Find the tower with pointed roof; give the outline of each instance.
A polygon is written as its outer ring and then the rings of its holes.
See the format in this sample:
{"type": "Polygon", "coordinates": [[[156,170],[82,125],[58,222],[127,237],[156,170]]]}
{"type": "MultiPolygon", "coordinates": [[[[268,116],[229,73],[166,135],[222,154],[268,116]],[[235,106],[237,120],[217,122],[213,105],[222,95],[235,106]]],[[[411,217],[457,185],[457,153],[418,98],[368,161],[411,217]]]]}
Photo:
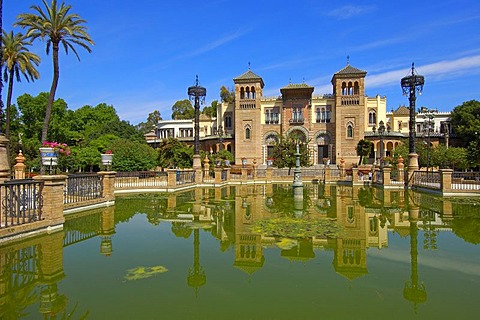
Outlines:
{"type": "Polygon", "coordinates": [[[264,84],[263,79],[251,71],[249,66],[248,71],[233,79],[235,86],[235,163],[242,163],[242,159],[246,159],[247,163],[252,163],[255,158],[258,161],[261,156],[262,152],[261,144],[258,143],[263,135],[261,121],[261,101],[264,84]]]}
{"type": "Polygon", "coordinates": [[[365,77],[368,72],[352,67],[348,61],[345,67],[333,75],[331,82],[333,86],[333,92],[335,99],[335,132],[335,154],[344,158],[347,163],[355,163],[359,161],[356,152],[356,146],[359,140],[364,138],[364,133],[366,129],[365,116],[365,77]]]}

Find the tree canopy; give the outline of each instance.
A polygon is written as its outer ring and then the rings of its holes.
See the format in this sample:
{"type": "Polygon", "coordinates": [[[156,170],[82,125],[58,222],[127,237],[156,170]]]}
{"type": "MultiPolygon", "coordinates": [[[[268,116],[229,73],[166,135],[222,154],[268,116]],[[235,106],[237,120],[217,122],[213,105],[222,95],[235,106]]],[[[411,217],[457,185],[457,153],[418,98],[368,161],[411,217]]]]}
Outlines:
{"type": "Polygon", "coordinates": [[[222,102],[231,103],[233,103],[235,100],[235,91],[224,86],[223,85],[220,89],[220,97],[222,102]]]}
{"type": "Polygon", "coordinates": [[[468,156],[469,160],[474,167],[480,165],[480,102],[475,100],[465,101],[462,105],[455,107],[451,114],[451,122],[453,131],[462,138],[464,145],[468,150],[468,156]]]}
{"type": "Polygon", "coordinates": [[[296,146],[298,141],[299,146],[300,158],[300,166],[309,166],[310,162],[308,148],[308,143],[300,141],[289,135],[285,138],[281,137],[274,147],[272,152],[273,164],[279,168],[291,168],[295,167],[296,163],[296,146]]]}
{"type": "Polygon", "coordinates": [[[183,119],[193,119],[195,116],[195,112],[194,108],[191,103],[188,99],[183,99],[185,100],[180,100],[176,102],[175,103],[172,107],[172,116],[171,114],[172,119],[178,120],[183,119]]]}

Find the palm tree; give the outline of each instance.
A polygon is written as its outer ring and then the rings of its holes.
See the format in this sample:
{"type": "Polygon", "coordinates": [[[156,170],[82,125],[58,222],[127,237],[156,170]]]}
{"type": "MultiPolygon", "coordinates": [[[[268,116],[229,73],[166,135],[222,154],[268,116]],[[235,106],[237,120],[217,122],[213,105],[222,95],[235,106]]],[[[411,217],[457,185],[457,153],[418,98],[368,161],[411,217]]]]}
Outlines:
{"type": "Polygon", "coordinates": [[[34,40],[38,38],[46,42],[46,51],[48,55],[52,47],[53,71],[53,78],[43,124],[41,140],[46,142],[49,123],[56,90],[59,78],[59,46],[61,43],[65,51],[68,55],[69,50],[73,51],[79,61],[80,59],[75,47],[77,45],[91,52],[89,45],[93,45],[94,43],[88,34],[87,29],[85,25],[86,21],[76,14],[70,13],[71,5],[66,5],[62,2],[59,6],[56,0],[52,0],[50,6],[46,0],[42,0],[45,8],[36,5],[30,6],[36,13],[28,13],[19,15],[15,24],[27,30],[26,36],[34,40]]]}
{"type": "Polygon", "coordinates": [[[24,75],[27,81],[34,80],[39,78],[39,74],[35,66],[38,66],[40,62],[39,56],[33,53],[29,52],[27,46],[31,45],[25,36],[20,33],[14,34],[12,30],[9,34],[3,31],[2,44],[3,53],[2,62],[5,66],[3,77],[6,82],[8,81],[8,87],[6,107],[6,120],[5,135],[8,140],[9,138],[10,124],[10,110],[13,87],[13,79],[15,78],[20,82],[20,74],[24,75]]]}

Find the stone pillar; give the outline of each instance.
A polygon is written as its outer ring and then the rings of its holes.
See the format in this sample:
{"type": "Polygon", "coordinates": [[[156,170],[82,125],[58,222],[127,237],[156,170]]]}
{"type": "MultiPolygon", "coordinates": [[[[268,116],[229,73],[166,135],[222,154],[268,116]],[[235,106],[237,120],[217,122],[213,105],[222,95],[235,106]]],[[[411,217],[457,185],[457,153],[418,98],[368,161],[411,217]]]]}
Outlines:
{"type": "Polygon", "coordinates": [[[257,177],[257,162],[255,158],[253,160],[253,170],[252,174],[254,181],[257,177]]]}
{"type": "Polygon", "coordinates": [[[352,182],[353,184],[357,184],[359,183],[358,168],[354,168],[356,167],[352,168],[352,182]]]}
{"type": "Polygon", "coordinates": [[[16,160],[16,164],[14,166],[14,173],[15,179],[25,179],[25,165],[24,163],[26,159],[23,155],[21,150],[20,149],[19,153],[15,159],[16,160]]]}
{"type": "Polygon", "coordinates": [[[42,272],[43,276],[41,281],[48,284],[54,283],[58,281],[64,277],[63,266],[63,246],[64,232],[63,230],[41,238],[40,242],[41,254],[41,258],[39,262],[42,272]]]}
{"type": "Polygon", "coordinates": [[[108,201],[114,201],[115,199],[114,192],[115,188],[114,183],[115,185],[115,178],[116,172],[112,171],[103,171],[99,172],[99,174],[102,178],[103,184],[103,198],[108,201]]]}
{"type": "Polygon", "coordinates": [[[331,170],[329,166],[325,165],[324,168],[324,180],[325,182],[329,182],[332,181],[331,172],[331,170]]]}
{"type": "Polygon", "coordinates": [[[221,183],[222,181],[221,182],[222,168],[220,167],[215,167],[214,170],[215,179],[215,183],[221,183]]]}
{"type": "Polygon", "coordinates": [[[405,177],[404,176],[405,172],[404,171],[404,160],[402,156],[399,156],[397,162],[398,160],[397,167],[398,172],[397,181],[402,182],[403,182],[405,177]]]}
{"type": "Polygon", "coordinates": [[[175,188],[176,186],[176,169],[168,169],[167,172],[167,184],[168,188],[175,188]]]}
{"type": "Polygon", "coordinates": [[[383,186],[389,186],[391,183],[391,168],[389,167],[384,167],[382,172],[383,180],[383,186]]]}
{"type": "Polygon", "coordinates": [[[412,178],[415,171],[419,169],[418,162],[418,154],[414,153],[410,153],[408,156],[408,180],[405,182],[411,187],[413,183],[413,178],[412,178]]]}
{"type": "Polygon", "coordinates": [[[230,173],[231,169],[232,168],[229,167],[225,168],[226,172],[226,182],[230,181],[230,173]]]}
{"type": "Polygon", "coordinates": [[[101,242],[100,253],[105,256],[110,256],[113,251],[113,247],[111,238],[113,234],[115,234],[114,206],[103,208],[101,218],[101,232],[100,234],[102,239],[101,242]]]}
{"type": "Polygon", "coordinates": [[[266,170],[266,180],[268,181],[272,181],[273,171],[274,170],[270,167],[267,167],[266,170]]]}
{"type": "Polygon", "coordinates": [[[452,192],[452,178],[453,170],[451,169],[440,169],[440,176],[441,182],[440,186],[442,193],[447,193],[452,192]]]}
{"type": "Polygon", "coordinates": [[[2,134],[0,134],[0,183],[5,182],[5,181],[10,179],[10,166],[9,162],[7,149],[9,140],[2,134]]]}
{"type": "Polygon", "coordinates": [[[248,177],[248,169],[244,167],[242,167],[241,170],[241,180],[242,180],[246,181],[248,177]]]}
{"type": "Polygon", "coordinates": [[[210,169],[209,160],[207,156],[205,156],[204,163],[204,168],[203,177],[209,178],[209,171],[210,169]]]}
{"type": "Polygon", "coordinates": [[[49,225],[52,226],[63,224],[65,220],[63,213],[64,203],[63,204],[64,196],[64,187],[66,182],[67,176],[63,175],[41,175],[33,177],[35,180],[44,182],[42,193],[43,200],[43,204],[42,217],[47,221],[49,221],[49,225]]]}
{"type": "Polygon", "coordinates": [[[203,173],[202,169],[196,169],[195,172],[195,183],[198,185],[203,183],[203,173]]]}

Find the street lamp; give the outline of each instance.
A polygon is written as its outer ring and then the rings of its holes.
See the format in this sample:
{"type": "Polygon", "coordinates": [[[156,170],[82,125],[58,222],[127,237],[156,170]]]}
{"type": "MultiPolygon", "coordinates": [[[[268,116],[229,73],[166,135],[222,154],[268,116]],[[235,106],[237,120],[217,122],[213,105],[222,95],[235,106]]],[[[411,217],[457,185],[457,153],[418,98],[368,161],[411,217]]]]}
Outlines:
{"type": "Polygon", "coordinates": [[[196,169],[201,168],[201,163],[199,153],[199,116],[200,104],[205,104],[206,88],[199,86],[198,76],[197,74],[195,85],[188,88],[188,94],[190,101],[194,101],[195,117],[194,122],[195,120],[194,133],[194,149],[193,164],[193,168],[196,169]]]}
{"type": "Polygon", "coordinates": [[[416,92],[420,95],[423,93],[424,77],[415,73],[414,63],[412,63],[411,74],[401,79],[401,85],[403,92],[404,96],[409,96],[409,162],[408,166],[409,168],[409,172],[414,172],[412,171],[418,170],[418,155],[416,154],[415,143],[415,134],[416,136],[415,127],[416,123],[415,121],[416,111],[415,107],[416,97],[416,92]]]}

